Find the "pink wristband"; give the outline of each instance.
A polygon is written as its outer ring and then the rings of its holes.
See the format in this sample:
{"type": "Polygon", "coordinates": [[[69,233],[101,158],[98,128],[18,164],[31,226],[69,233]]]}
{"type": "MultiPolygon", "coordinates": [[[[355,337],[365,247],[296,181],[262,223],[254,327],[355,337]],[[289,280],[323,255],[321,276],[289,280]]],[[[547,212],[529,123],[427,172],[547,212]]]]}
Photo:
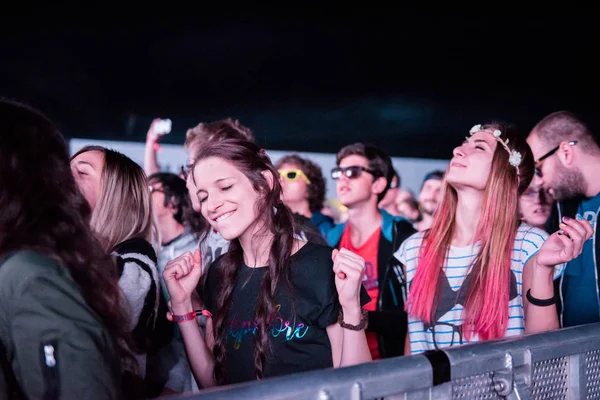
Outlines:
{"type": "Polygon", "coordinates": [[[183,315],[172,315],[173,319],[173,321],[179,323],[194,320],[196,319],[196,312],[194,311],[191,312],[183,315]]]}

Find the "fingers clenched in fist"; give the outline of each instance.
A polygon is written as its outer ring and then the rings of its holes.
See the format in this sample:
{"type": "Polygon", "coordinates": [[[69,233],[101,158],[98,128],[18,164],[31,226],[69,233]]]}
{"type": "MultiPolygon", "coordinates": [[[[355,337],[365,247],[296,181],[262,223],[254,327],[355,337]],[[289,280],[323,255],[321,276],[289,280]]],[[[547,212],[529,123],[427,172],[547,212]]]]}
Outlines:
{"type": "Polygon", "coordinates": [[[197,286],[202,273],[201,258],[199,250],[194,253],[188,252],[172,260],[167,264],[163,273],[164,280],[170,296],[173,307],[177,305],[191,303],[191,296],[197,286]]]}
{"type": "Polygon", "coordinates": [[[335,275],[335,282],[340,303],[343,308],[354,307],[360,307],[360,294],[365,266],[365,262],[363,258],[343,247],[341,250],[334,250],[332,254],[333,266],[333,271],[335,275]]]}

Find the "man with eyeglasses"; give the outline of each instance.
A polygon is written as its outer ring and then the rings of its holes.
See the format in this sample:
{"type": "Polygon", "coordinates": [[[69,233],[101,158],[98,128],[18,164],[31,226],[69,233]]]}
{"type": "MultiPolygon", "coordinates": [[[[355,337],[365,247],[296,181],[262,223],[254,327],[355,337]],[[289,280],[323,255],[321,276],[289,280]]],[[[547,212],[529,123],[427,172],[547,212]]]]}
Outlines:
{"type": "Polygon", "coordinates": [[[585,243],[580,256],[567,264],[566,268],[556,287],[560,320],[563,327],[600,322],[600,286],[598,266],[600,254],[597,224],[597,216],[600,211],[600,149],[587,125],[570,112],[560,111],[549,115],[540,121],[532,130],[527,140],[533,152],[536,170],[532,184],[539,185],[558,201],[555,214],[550,217],[545,229],[550,233],[560,229],[559,224],[568,218],[587,219],[594,228],[593,238],[585,243]]]}
{"type": "Polygon", "coordinates": [[[342,148],[336,157],[337,167],[332,170],[332,177],[336,182],[337,199],[348,209],[349,218],[347,222],[336,226],[328,232],[327,238],[330,245],[336,248],[345,248],[365,258],[365,271],[363,283],[372,300],[364,306],[369,312],[367,338],[373,359],[398,356],[403,354],[407,322],[403,299],[403,289],[404,279],[401,267],[393,263],[393,253],[408,236],[415,232],[411,224],[403,218],[393,216],[377,206],[388,191],[394,174],[391,159],[384,151],[376,147],[361,143],[357,143],[342,148]]]}

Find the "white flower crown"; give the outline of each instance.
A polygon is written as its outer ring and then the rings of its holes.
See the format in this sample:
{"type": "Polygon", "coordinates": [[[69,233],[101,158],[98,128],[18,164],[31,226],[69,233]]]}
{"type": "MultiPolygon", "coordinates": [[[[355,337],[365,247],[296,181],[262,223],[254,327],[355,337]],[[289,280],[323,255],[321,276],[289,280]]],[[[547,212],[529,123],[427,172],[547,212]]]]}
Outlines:
{"type": "MultiPolygon", "coordinates": [[[[492,132],[491,132],[494,137],[505,149],[509,154],[509,164],[516,168],[517,174],[519,174],[519,170],[518,168],[522,161],[522,156],[520,152],[513,150],[508,147],[509,139],[503,140],[500,137],[502,133],[500,130],[496,129],[492,132]]],[[[476,133],[484,130],[481,124],[477,124],[471,128],[469,132],[471,136],[476,133]]]]}

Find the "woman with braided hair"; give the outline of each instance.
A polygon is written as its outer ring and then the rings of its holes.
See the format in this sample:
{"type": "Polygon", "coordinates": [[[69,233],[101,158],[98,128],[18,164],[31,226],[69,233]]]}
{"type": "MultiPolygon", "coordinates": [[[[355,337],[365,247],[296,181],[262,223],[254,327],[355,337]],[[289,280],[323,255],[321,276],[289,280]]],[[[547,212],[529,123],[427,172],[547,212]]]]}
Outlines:
{"type": "Polygon", "coordinates": [[[163,275],[172,301],[172,320],[178,322],[184,338],[189,360],[197,380],[202,387],[241,382],[315,369],[344,366],[370,361],[370,355],[365,336],[366,314],[361,307],[370,300],[361,285],[365,260],[346,250],[334,251],[326,246],[299,240],[290,209],[282,203],[279,174],[264,151],[251,141],[227,139],[205,145],[194,154],[195,165],[192,170],[197,199],[203,216],[224,238],[231,241],[229,251],[220,257],[210,266],[202,292],[205,309],[196,311],[192,308],[191,296],[199,281],[201,273],[200,253],[188,253],[170,262],[163,275]],[[206,334],[203,338],[194,320],[200,312],[207,317],[206,334]]]}

